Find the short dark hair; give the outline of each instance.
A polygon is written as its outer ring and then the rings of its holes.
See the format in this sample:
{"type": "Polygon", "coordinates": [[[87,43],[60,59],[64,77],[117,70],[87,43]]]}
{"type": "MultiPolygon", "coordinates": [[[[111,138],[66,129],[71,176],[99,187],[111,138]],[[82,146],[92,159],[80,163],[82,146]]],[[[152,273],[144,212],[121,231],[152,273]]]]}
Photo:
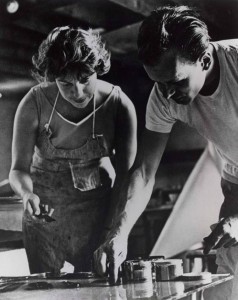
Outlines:
{"type": "Polygon", "coordinates": [[[32,71],[34,77],[40,81],[54,81],[57,77],[71,73],[76,74],[78,78],[82,73],[92,75],[95,71],[98,75],[102,75],[108,72],[110,68],[110,52],[105,48],[105,44],[102,42],[101,37],[90,29],[88,30],[84,30],[80,28],[74,28],[67,26],[62,27],[58,27],[52,30],[44,41],[40,45],[37,53],[33,57],[32,59],[34,67],[32,71]]]}
{"type": "Polygon", "coordinates": [[[159,8],[153,11],[142,23],[140,28],[137,42],[138,46],[138,55],[143,64],[148,65],[152,65],[156,64],[163,53],[170,49],[175,49],[184,58],[192,62],[194,62],[205,52],[209,45],[210,38],[206,24],[201,19],[197,12],[186,6],[164,6],[166,7],[159,8]]]}

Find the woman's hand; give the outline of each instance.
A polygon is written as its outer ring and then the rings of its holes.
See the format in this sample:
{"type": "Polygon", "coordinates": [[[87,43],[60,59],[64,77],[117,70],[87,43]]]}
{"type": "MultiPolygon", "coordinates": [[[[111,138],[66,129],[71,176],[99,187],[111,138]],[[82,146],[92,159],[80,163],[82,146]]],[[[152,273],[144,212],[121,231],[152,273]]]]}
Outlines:
{"type": "Polygon", "coordinates": [[[122,235],[119,233],[115,233],[117,234],[112,234],[107,238],[106,242],[99,247],[94,253],[94,261],[96,270],[98,274],[102,276],[106,273],[107,269],[107,265],[109,265],[109,275],[111,283],[116,283],[116,282],[118,278],[118,270],[120,266],[124,261],[126,258],[127,254],[127,250],[128,236],[122,235]]]}
{"type": "Polygon", "coordinates": [[[28,192],[24,194],[22,198],[23,198],[23,203],[24,211],[27,210],[30,214],[31,215],[40,215],[41,212],[40,207],[40,199],[37,195],[32,192],[28,192]]]}

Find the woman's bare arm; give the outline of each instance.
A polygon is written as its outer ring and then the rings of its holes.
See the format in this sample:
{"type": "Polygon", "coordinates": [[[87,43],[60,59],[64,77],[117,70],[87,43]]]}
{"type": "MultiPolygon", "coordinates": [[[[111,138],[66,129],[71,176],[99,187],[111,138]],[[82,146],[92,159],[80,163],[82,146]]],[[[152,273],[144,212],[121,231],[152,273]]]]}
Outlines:
{"type": "Polygon", "coordinates": [[[17,194],[23,199],[24,209],[28,209],[32,213],[39,213],[39,198],[33,192],[33,186],[30,174],[30,167],[32,159],[36,138],[38,127],[38,116],[36,104],[34,100],[34,95],[31,90],[23,99],[20,103],[16,112],[14,123],[13,135],[12,148],[12,162],[9,177],[10,182],[11,186],[15,192],[17,194]]]}

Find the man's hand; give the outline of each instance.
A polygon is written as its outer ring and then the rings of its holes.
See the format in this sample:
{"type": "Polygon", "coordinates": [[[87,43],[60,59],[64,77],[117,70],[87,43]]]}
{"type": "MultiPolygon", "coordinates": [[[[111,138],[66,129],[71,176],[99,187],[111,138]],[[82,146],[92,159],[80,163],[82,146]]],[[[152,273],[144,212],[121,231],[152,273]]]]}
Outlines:
{"type": "Polygon", "coordinates": [[[204,240],[205,247],[204,248],[204,254],[208,254],[211,249],[214,248],[216,249],[222,247],[227,248],[236,245],[238,242],[238,216],[236,213],[236,215],[225,218],[221,220],[220,221],[215,227],[209,236],[205,237],[204,240]]]}
{"type": "Polygon", "coordinates": [[[117,233],[110,236],[108,238],[105,243],[100,246],[94,253],[94,260],[96,271],[99,275],[103,276],[106,272],[107,270],[107,266],[109,263],[109,275],[110,281],[113,285],[117,282],[118,276],[118,270],[120,266],[124,261],[126,259],[127,253],[127,244],[128,236],[123,236],[117,233]]]}

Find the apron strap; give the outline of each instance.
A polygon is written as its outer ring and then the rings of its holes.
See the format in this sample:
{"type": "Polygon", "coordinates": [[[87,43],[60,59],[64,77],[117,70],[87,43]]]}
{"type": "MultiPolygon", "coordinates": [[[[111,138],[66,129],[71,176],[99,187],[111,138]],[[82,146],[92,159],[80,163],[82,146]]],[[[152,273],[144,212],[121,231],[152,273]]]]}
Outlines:
{"type": "MultiPolygon", "coordinates": [[[[58,91],[53,107],[48,121],[45,125],[46,130],[48,131],[50,126],[55,109],[59,96],[60,92],[58,91]]],[[[95,97],[93,94],[93,116],[92,133],[92,137],[95,138],[95,126],[96,110],[96,104],[95,97]]]]}
{"type": "Polygon", "coordinates": [[[48,123],[45,124],[45,127],[48,132],[49,128],[53,115],[53,114],[55,110],[56,105],[59,97],[59,93],[61,92],[58,91],[54,104],[52,109],[51,114],[49,118],[48,123]]]}
{"type": "Polygon", "coordinates": [[[96,109],[96,104],[95,97],[93,94],[93,118],[92,133],[92,137],[95,138],[95,123],[96,109]]]}

